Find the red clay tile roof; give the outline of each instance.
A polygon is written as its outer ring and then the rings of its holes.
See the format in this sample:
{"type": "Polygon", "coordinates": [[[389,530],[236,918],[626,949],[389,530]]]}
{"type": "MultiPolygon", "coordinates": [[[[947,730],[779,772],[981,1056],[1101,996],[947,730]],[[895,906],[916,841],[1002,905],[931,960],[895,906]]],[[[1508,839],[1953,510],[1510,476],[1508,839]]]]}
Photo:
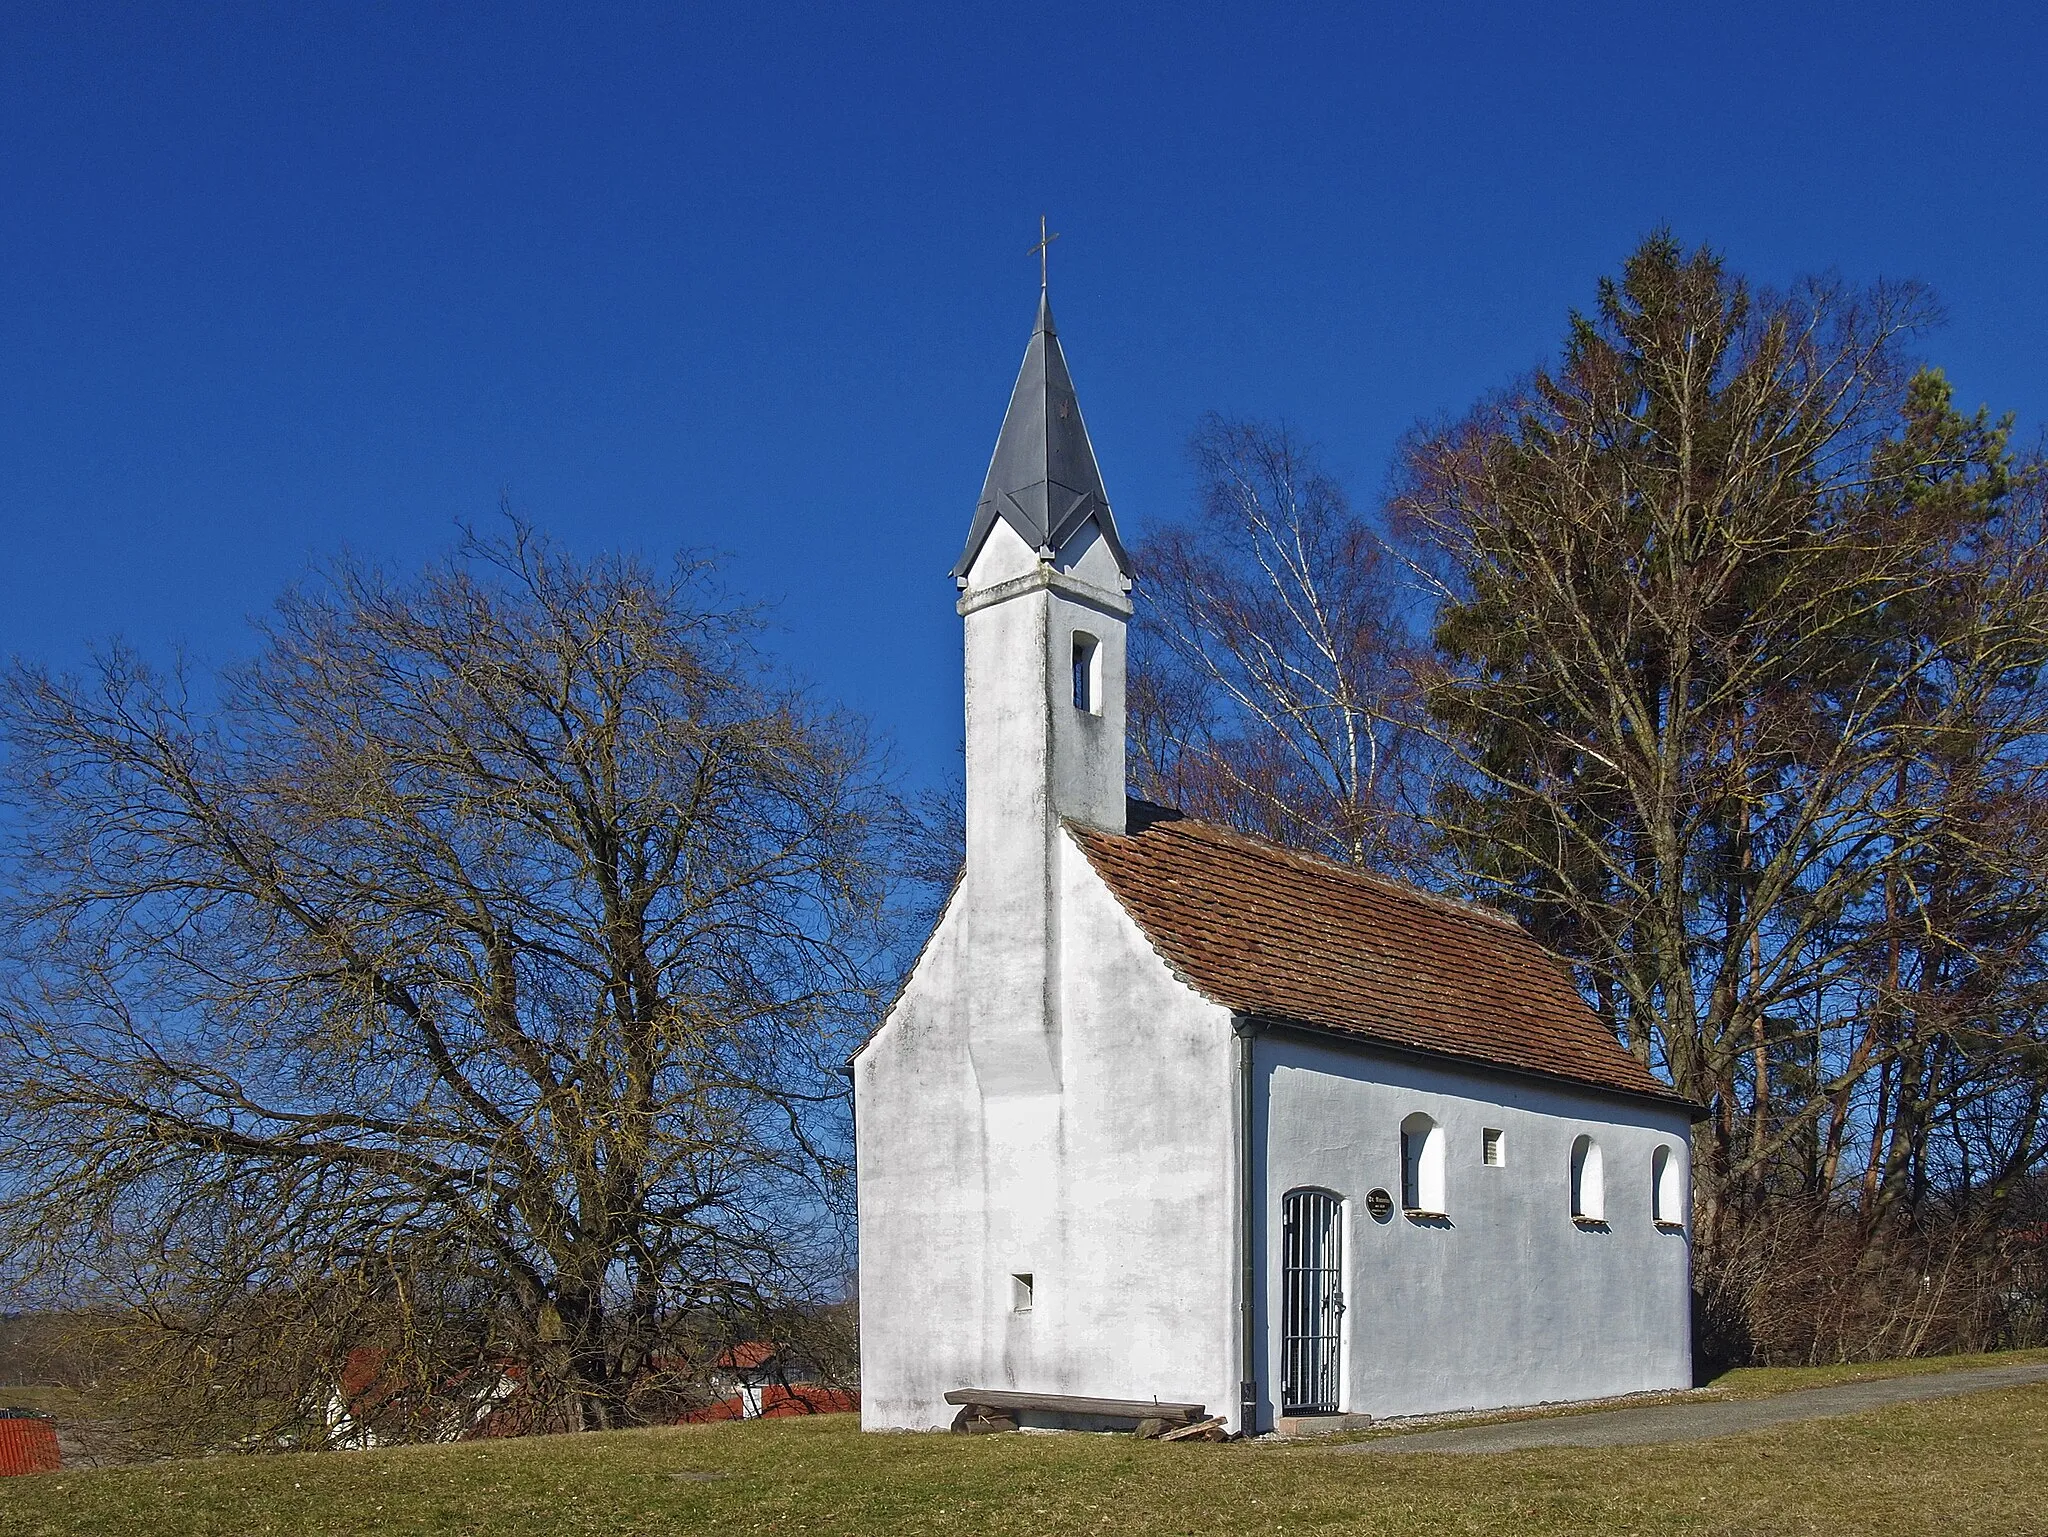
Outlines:
{"type": "Polygon", "coordinates": [[[1133,805],[1130,832],[1122,836],[1070,825],[1092,865],[1169,965],[1203,995],[1240,1013],[1327,1029],[1391,1045],[1683,1103],[1617,1042],[1581,998],[1563,964],[1505,917],[1155,808],[1133,805]]]}

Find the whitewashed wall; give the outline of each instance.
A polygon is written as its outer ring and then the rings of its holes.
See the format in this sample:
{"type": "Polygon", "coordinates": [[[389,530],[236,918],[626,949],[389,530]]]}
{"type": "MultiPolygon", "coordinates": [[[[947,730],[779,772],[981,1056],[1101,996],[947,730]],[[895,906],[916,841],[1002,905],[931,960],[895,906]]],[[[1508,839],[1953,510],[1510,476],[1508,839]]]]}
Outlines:
{"type": "MultiPolygon", "coordinates": [[[[1068,838],[1057,845],[1060,970],[1057,1093],[986,1092],[961,1025],[963,1001],[985,985],[959,943],[966,926],[949,911],[892,1017],[856,1061],[864,1426],[938,1429],[953,1416],[944,1392],[966,1386],[1202,1402],[1237,1422],[1236,1045],[1228,1014],[1174,979],[1068,838]],[[1012,1311],[1010,1276],[1034,1275],[1032,1311],[1012,1311]]],[[[1287,1189],[1315,1185],[1345,1197],[1346,1411],[1388,1416],[1593,1397],[1691,1384],[1688,1239],[1653,1225],[1650,1159],[1661,1144],[1685,1160],[1689,1127],[1681,1111],[1275,1031],[1255,1044],[1255,1176],[1260,1187],[1261,1429],[1279,1412],[1279,1206],[1287,1189]],[[1401,1199],[1399,1125],[1420,1110],[1444,1128],[1448,1226],[1369,1218],[1364,1196],[1378,1187],[1401,1199]],[[1590,1132],[1603,1149],[1606,1231],[1585,1231],[1570,1219],[1568,1172],[1571,1143],[1590,1132]],[[1482,1165],[1482,1131],[1503,1131],[1505,1166],[1482,1165]]]]}
{"type": "MultiPolygon", "coordinates": [[[[1264,1300],[1280,1297],[1279,1213],[1284,1192],[1302,1186],[1324,1187],[1345,1197],[1346,1340],[1344,1412],[1392,1415],[1529,1404],[1691,1385],[1689,1239],[1653,1223],[1651,1160],[1660,1143],[1689,1161],[1686,1115],[1651,1104],[1322,1043],[1300,1034],[1275,1032],[1256,1043],[1264,1300]],[[1400,1126],[1417,1110],[1435,1119],[1446,1132],[1446,1225],[1419,1223],[1401,1214],[1400,1126]],[[1591,1133],[1603,1150],[1606,1231],[1585,1231],[1570,1216],[1568,1170],[1572,1142],[1591,1133]],[[1482,1132],[1490,1126],[1505,1133],[1505,1166],[1482,1166],[1482,1132]],[[1398,1210],[1383,1224],[1367,1215],[1365,1197],[1376,1187],[1390,1192],[1398,1210]]],[[[1280,1393],[1280,1309],[1268,1305],[1260,1380],[1269,1425],[1280,1393]]]]}
{"type": "MultiPolygon", "coordinates": [[[[965,999],[985,995],[986,982],[960,941],[968,926],[949,911],[889,1020],[854,1061],[859,1169],[863,1427],[925,1429],[950,1423],[945,1391],[972,1386],[1109,1397],[1193,1401],[1235,1415],[1238,1325],[1235,1287],[1234,1043],[1228,1014],[1176,981],[1103,886],[1077,846],[1062,834],[1055,847],[1059,900],[1058,1091],[1014,1094],[979,1079],[960,1020],[965,999]],[[1032,1310],[1013,1311],[1010,1276],[1034,1275],[1032,1310]]],[[[1036,1026],[1036,1000],[1012,997],[1019,1027],[1036,1026]]]]}

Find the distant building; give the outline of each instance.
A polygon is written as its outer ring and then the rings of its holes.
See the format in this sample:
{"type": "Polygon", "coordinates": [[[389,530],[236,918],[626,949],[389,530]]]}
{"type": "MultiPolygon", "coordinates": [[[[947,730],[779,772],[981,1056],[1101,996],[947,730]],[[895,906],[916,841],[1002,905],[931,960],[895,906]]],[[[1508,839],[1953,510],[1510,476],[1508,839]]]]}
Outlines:
{"type": "Polygon", "coordinates": [[[0,1477],[61,1470],[62,1458],[54,1422],[49,1416],[31,1410],[0,1408],[0,1477]]]}
{"type": "Polygon", "coordinates": [[[1690,1385],[1687,1177],[1691,1110],[1620,1046],[1580,999],[1565,968],[1512,922],[1482,910],[1135,803],[1125,793],[1125,644],[1132,580],[1050,313],[1043,300],[955,577],[965,638],[966,856],[962,875],[900,998],[856,1057],[862,1410],[869,1428],[940,1428],[956,1414],[945,1394],[970,1389],[1198,1403],[1251,1431],[1283,1415],[1400,1414],[1581,1398],[1690,1385]]]}
{"type": "MultiPolygon", "coordinates": [[[[428,1403],[392,1369],[390,1351],[377,1347],[360,1347],[350,1352],[325,1404],[327,1445],[338,1450],[360,1450],[412,1441],[455,1442],[532,1435],[544,1428],[525,1368],[517,1363],[484,1363],[448,1376],[428,1403]]],[[[766,1341],[743,1341],[718,1352],[708,1374],[713,1400],[682,1409],[673,1399],[642,1401],[637,1411],[660,1423],[687,1423],[852,1412],[859,1408],[858,1393],[829,1386],[814,1366],[766,1341]]],[[[682,1370],[682,1362],[656,1361],[666,1371],[682,1370]]]]}
{"type": "Polygon", "coordinates": [[[820,1375],[812,1365],[768,1341],[744,1341],[725,1348],[714,1358],[711,1375],[712,1390],[721,1397],[736,1400],[742,1417],[758,1417],[763,1411],[764,1395],[774,1396],[774,1390],[817,1383],[820,1375]]]}
{"type": "Polygon", "coordinates": [[[525,1435],[534,1431],[531,1401],[524,1395],[525,1369],[516,1363],[486,1364],[463,1370],[442,1383],[432,1411],[423,1420],[418,1395],[391,1366],[391,1352],[381,1347],[358,1347],[347,1354],[338,1380],[329,1391],[325,1408],[327,1444],[336,1450],[362,1450],[414,1441],[451,1442],[525,1435]]]}

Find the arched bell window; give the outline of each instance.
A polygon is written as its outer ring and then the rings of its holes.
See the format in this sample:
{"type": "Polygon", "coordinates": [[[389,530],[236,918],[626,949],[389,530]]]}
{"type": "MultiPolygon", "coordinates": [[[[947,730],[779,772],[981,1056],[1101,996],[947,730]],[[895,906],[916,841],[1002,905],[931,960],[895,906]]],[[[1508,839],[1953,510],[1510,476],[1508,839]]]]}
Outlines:
{"type": "Polygon", "coordinates": [[[1076,631],[1072,641],[1073,701],[1075,709],[1092,714],[1101,714],[1100,642],[1096,637],[1076,631]]]}

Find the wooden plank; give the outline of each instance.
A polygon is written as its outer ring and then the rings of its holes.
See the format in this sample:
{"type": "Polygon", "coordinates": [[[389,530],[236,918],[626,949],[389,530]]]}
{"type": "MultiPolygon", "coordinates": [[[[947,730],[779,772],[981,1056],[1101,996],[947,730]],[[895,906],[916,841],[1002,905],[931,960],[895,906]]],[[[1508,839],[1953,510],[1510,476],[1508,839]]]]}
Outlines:
{"type": "Polygon", "coordinates": [[[957,1433],[976,1434],[1013,1431],[1018,1428],[1014,1418],[1006,1414],[984,1410],[979,1406],[962,1406],[951,1424],[951,1430],[957,1433]]]}
{"type": "Polygon", "coordinates": [[[1224,1440],[1226,1420],[1222,1417],[1215,1417],[1201,1420],[1163,1434],[1158,1439],[1167,1442],[1200,1439],[1224,1440]]]}
{"type": "Polygon", "coordinates": [[[1154,1417],[1185,1422],[1200,1419],[1205,1411],[1200,1403],[1165,1403],[1148,1400],[1128,1400],[970,1388],[950,1391],[944,1396],[948,1404],[1012,1410],[1032,1410],[1050,1413],[1136,1419],[1154,1417]]]}

